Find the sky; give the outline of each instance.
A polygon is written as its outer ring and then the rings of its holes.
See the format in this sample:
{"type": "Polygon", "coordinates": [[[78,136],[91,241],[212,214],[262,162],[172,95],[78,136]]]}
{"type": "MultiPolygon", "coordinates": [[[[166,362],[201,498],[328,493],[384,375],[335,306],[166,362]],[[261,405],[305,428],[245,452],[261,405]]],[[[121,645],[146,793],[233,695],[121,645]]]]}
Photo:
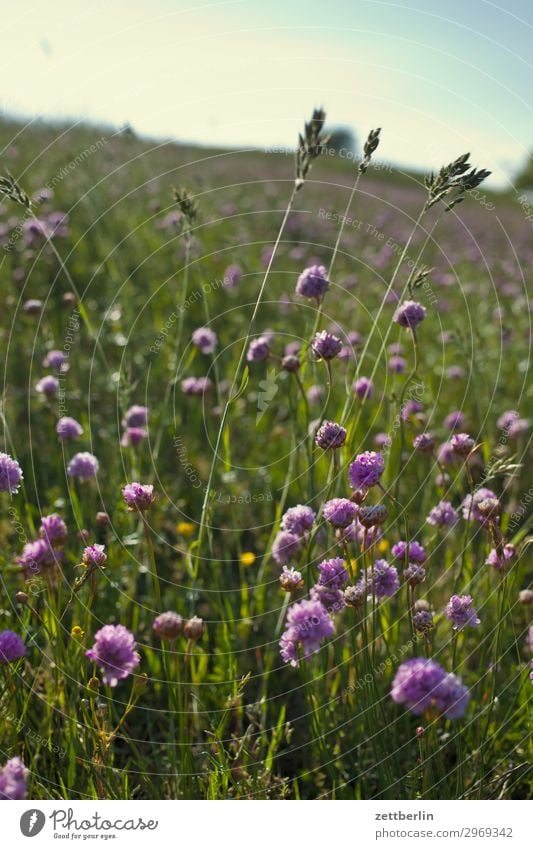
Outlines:
{"type": "Polygon", "coordinates": [[[1,0],[2,28],[0,111],[30,118],[87,119],[119,126],[129,123],[140,135],[231,147],[294,146],[297,133],[315,105],[324,105],[330,125],[351,126],[361,141],[372,127],[382,126],[381,159],[410,167],[435,168],[469,149],[474,164],[493,170],[492,186],[508,186],[533,146],[533,2],[529,0],[406,0],[211,0],[1,0]]]}

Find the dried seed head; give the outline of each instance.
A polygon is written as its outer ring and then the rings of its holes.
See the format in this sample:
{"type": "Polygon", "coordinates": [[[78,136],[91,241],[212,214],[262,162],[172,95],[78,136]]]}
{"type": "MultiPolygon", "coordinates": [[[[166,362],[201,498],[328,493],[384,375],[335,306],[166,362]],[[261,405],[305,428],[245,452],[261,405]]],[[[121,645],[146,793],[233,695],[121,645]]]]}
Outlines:
{"type": "Polygon", "coordinates": [[[177,204],[187,224],[187,230],[191,229],[198,215],[198,206],[186,188],[178,189],[174,188],[173,193],[174,200],[177,204]]]}
{"type": "Polygon", "coordinates": [[[425,207],[426,211],[438,202],[446,200],[451,193],[453,198],[446,201],[447,212],[464,200],[464,194],[480,185],[492,173],[483,169],[476,169],[468,162],[470,154],[466,153],[460,156],[453,162],[441,168],[438,174],[430,174],[425,181],[425,185],[428,191],[428,197],[425,207]]]}
{"type": "Polygon", "coordinates": [[[347,587],[344,591],[344,600],[347,606],[358,607],[363,603],[365,594],[367,593],[366,585],[362,584],[347,587]]]}
{"type": "Polygon", "coordinates": [[[14,177],[7,171],[4,177],[0,177],[0,198],[6,197],[30,211],[32,205],[32,201],[26,193],[20,186],[14,177]]]}
{"type": "Polygon", "coordinates": [[[296,152],[295,185],[298,191],[304,183],[311,166],[313,160],[319,156],[323,147],[329,139],[329,135],[324,135],[322,132],[326,117],[325,111],[321,108],[314,109],[311,120],[304,125],[304,134],[299,134],[298,147],[296,152]]]}
{"type": "Polygon", "coordinates": [[[364,156],[359,166],[359,170],[360,174],[365,173],[370,163],[372,155],[378,147],[380,140],[379,136],[382,128],[378,128],[370,131],[363,149],[364,156]]]}

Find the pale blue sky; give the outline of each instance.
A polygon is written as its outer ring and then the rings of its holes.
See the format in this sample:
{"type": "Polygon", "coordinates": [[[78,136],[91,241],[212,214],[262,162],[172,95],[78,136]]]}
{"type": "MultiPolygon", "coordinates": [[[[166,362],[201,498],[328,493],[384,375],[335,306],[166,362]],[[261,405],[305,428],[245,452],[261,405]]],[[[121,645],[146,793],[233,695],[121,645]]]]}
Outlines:
{"type": "Polygon", "coordinates": [[[533,72],[530,46],[533,42],[533,1],[517,0],[496,3],[485,0],[407,0],[406,4],[393,0],[227,0],[24,0],[2,0],[2,110],[32,116],[87,118],[120,124],[128,122],[140,133],[231,146],[293,145],[298,130],[314,105],[323,104],[332,123],[353,125],[361,138],[373,126],[383,126],[382,158],[412,166],[434,167],[468,149],[474,161],[494,171],[501,185],[523,161],[533,143],[533,72]]]}

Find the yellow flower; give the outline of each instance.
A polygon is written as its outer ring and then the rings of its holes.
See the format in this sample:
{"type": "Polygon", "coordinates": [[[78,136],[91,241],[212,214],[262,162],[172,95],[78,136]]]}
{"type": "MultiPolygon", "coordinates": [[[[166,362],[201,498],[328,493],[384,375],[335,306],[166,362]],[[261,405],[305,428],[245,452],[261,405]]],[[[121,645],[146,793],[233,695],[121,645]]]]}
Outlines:
{"type": "Polygon", "coordinates": [[[71,636],[74,638],[78,639],[82,639],[84,635],[84,631],[82,630],[80,626],[76,625],[72,627],[71,632],[71,636]]]}
{"type": "Polygon", "coordinates": [[[176,528],[178,533],[183,536],[188,537],[192,536],[195,532],[195,525],[190,522],[182,521],[177,524],[176,528]]]}
{"type": "Polygon", "coordinates": [[[388,550],[389,544],[387,540],[383,539],[381,540],[380,540],[377,547],[379,552],[380,553],[384,553],[388,550]]]}
{"type": "Polygon", "coordinates": [[[244,552],[240,555],[240,563],[244,566],[252,566],[256,559],[256,555],[252,552],[248,551],[244,552]]]}

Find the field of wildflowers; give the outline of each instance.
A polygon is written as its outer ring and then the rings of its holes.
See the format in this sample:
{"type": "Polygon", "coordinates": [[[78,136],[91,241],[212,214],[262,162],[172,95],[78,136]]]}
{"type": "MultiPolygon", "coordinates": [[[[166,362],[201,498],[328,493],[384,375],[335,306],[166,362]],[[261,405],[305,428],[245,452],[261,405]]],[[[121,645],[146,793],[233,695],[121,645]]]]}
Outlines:
{"type": "Polygon", "coordinates": [[[0,799],[516,799],[531,792],[530,717],[533,639],[531,572],[530,382],[531,304],[527,287],[533,268],[532,226],[514,197],[485,192],[483,166],[451,150],[449,166],[425,178],[386,167],[386,129],[370,131],[360,159],[328,154],[326,115],[318,109],[296,138],[294,157],[266,151],[219,151],[145,142],[127,131],[1,123],[0,271],[3,297],[2,362],[0,689],[0,799]]]}

